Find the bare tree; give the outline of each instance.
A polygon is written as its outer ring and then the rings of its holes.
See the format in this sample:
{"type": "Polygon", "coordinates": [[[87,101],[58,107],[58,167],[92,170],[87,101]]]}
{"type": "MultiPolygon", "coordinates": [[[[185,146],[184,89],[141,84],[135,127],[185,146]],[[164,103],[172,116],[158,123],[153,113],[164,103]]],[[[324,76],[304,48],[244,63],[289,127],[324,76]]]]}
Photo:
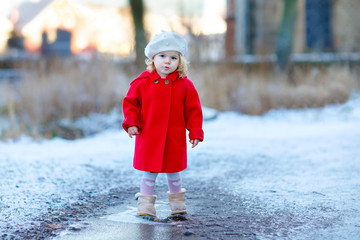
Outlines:
{"type": "Polygon", "coordinates": [[[144,14],[144,5],[142,0],[129,0],[130,5],[132,13],[135,30],[135,43],[136,63],[139,67],[140,66],[144,64],[145,57],[144,54],[144,50],[146,43],[144,26],[143,22],[144,14]]]}
{"type": "Polygon", "coordinates": [[[287,67],[292,50],[293,44],[293,40],[295,25],[297,14],[297,0],[284,0],[284,8],[283,13],[282,20],[278,36],[276,47],[276,53],[279,67],[283,70],[287,67]]]}

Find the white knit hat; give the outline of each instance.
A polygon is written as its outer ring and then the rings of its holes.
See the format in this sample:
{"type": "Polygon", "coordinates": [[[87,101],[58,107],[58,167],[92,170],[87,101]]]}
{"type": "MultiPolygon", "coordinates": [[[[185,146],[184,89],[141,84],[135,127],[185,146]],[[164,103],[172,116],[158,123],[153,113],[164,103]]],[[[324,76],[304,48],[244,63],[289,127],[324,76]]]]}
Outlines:
{"type": "Polygon", "coordinates": [[[145,48],[144,52],[146,57],[150,59],[151,59],[157,54],[161,52],[168,51],[176,51],[183,55],[186,53],[187,49],[187,42],[184,37],[179,34],[173,32],[169,32],[163,31],[162,32],[154,36],[154,38],[149,42],[145,48]]]}

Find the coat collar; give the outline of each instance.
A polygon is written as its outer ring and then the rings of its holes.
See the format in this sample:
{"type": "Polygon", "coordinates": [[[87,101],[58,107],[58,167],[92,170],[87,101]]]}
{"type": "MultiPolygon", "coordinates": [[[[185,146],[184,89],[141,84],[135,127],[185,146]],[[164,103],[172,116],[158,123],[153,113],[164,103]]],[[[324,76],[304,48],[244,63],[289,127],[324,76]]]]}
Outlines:
{"type": "MultiPolygon", "coordinates": [[[[156,71],[152,71],[150,74],[148,71],[149,76],[151,81],[154,81],[161,78],[156,71]]],[[[175,81],[179,76],[178,72],[176,71],[173,72],[166,77],[166,79],[173,81],[175,81]]]]}

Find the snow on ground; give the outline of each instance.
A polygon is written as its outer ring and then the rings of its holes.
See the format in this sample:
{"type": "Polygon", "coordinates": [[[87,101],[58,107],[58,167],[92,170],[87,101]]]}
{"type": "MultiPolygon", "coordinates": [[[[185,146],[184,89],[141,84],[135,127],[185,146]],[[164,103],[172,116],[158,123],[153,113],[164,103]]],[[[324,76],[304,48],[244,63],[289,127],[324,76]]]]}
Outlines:
{"type": "Polygon", "coordinates": [[[92,192],[100,194],[118,186],[121,182],[120,175],[126,176],[127,171],[131,170],[132,144],[124,132],[117,130],[104,133],[94,137],[75,141],[68,141],[60,139],[38,142],[33,141],[25,137],[18,142],[0,143],[0,177],[0,234],[6,225],[20,225],[24,228],[32,227],[29,221],[44,213],[58,209],[78,201],[83,192],[92,192]]]}
{"type": "Polygon", "coordinates": [[[191,158],[190,167],[186,177],[214,177],[215,183],[221,185],[222,189],[233,194],[243,196],[243,200],[249,211],[274,218],[274,229],[279,220],[275,216],[283,214],[283,216],[294,214],[294,219],[300,219],[299,226],[292,235],[287,235],[291,239],[358,239],[360,232],[360,161],[360,96],[355,94],[347,104],[328,106],[324,108],[303,110],[274,110],[261,117],[244,116],[231,112],[221,114],[216,121],[209,122],[205,126],[207,142],[199,146],[196,152],[190,152],[191,158]],[[330,230],[318,230],[328,228],[324,224],[333,225],[330,230]],[[207,161],[206,169],[200,161],[207,161]]]}
{"type": "MultiPolygon", "coordinates": [[[[253,201],[262,201],[264,214],[293,208],[300,209],[305,217],[308,210],[312,208],[330,207],[334,218],[341,216],[343,224],[353,221],[360,213],[359,201],[360,193],[359,168],[360,154],[360,95],[355,95],[345,104],[328,106],[324,108],[301,110],[274,110],[263,116],[249,116],[231,112],[220,113],[214,118],[215,111],[204,108],[207,120],[204,125],[205,141],[194,149],[189,148],[189,168],[183,173],[183,178],[204,181],[211,180],[220,185],[223,189],[236,195],[243,195],[250,209],[253,201]]],[[[101,194],[119,186],[137,187],[141,173],[132,169],[132,158],[134,146],[134,139],[130,139],[125,132],[119,129],[112,129],[92,137],[73,141],[59,139],[36,141],[23,136],[20,141],[0,142],[0,233],[6,233],[6,226],[26,229],[39,224],[35,219],[49,211],[55,211],[74,202],[78,202],[84,192],[95,194],[101,194]]],[[[348,228],[342,228],[338,231],[356,232],[352,226],[348,228]]],[[[306,232],[306,224],[301,231],[306,232]]]]}

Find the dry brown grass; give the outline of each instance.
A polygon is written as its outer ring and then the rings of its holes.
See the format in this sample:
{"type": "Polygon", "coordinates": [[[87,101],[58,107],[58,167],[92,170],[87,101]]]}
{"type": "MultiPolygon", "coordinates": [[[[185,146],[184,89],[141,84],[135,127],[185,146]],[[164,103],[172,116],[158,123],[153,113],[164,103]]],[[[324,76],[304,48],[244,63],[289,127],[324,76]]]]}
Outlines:
{"type": "Polygon", "coordinates": [[[54,132],[55,126],[59,119],[74,119],[92,112],[106,113],[115,107],[121,107],[122,100],[127,89],[128,81],[124,74],[122,69],[112,62],[96,61],[89,62],[72,59],[62,61],[55,59],[49,62],[37,62],[39,63],[23,66],[30,72],[24,76],[24,79],[14,84],[4,83],[3,87],[7,93],[6,103],[8,115],[11,120],[11,129],[3,133],[3,137],[10,136],[15,136],[22,132],[33,136],[52,136],[57,134],[54,132]]]}
{"type": "MultiPolygon", "coordinates": [[[[93,112],[106,113],[114,108],[121,108],[122,100],[128,89],[130,81],[144,69],[138,70],[132,69],[130,64],[116,64],[112,62],[100,61],[83,61],[72,59],[61,61],[57,59],[48,63],[42,62],[23,65],[29,72],[22,81],[15,83],[1,83],[0,115],[6,115],[10,126],[0,134],[0,138],[14,138],[22,134],[26,134],[36,137],[51,137],[56,136],[56,125],[60,119],[75,119],[93,112]]],[[[330,103],[339,103],[347,100],[351,91],[359,88],[359,75],[347,67],[296,67],[288,74],[277,73],[270,65],[264,64],[249,66],[222,63],[220,64],[195,64],[190,67],[190,73],[189,77],[196,85],[203,105],[223,111],[232,110],[254,115],[262,114],[273,108],[301,108],[320,107],[330,103]]]]}
{"type": "Polygon", "coordinates": [[[270,65],[247,66],[236,64],[221,64],[217,65],[195,65],[191,67],[191,73],[190,78],[193,79],[198,89],[203,105],[223,111],[229,110],[233,110],[252,115],[259,115],[264,113],[271,109],[278,108],[305,108],[320,107],[332,103],[339,103],[344,102],[349,98],[350,92],[359,87],[359,76],[351,72],[348,67],[295,67],[291,72],[287,74],[275,71],[270,65]]]}

